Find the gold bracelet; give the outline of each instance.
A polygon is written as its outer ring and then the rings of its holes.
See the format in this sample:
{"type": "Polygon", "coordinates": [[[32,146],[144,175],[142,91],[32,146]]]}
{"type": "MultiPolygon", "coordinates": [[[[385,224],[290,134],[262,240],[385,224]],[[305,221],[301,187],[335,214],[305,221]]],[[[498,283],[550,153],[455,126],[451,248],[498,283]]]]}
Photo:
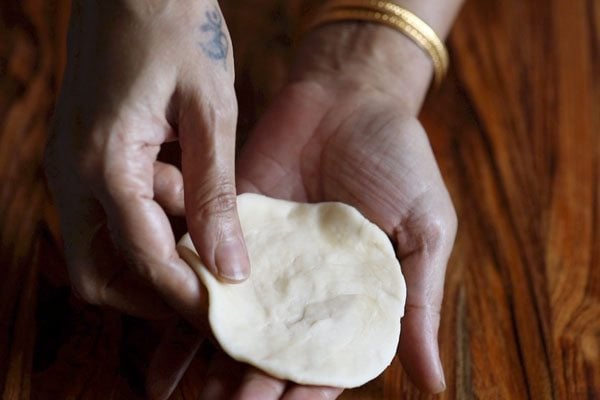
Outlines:
{"type": "Polygon", "coordinates": [[[436,85],[440,84],[446,74],[449,62],[448,53],[443,43],[429,25],[409,11],[390,1],[378,0],[332,0],[327,2],[304,28],[303,33],[325,24],[351,20],[378,23],[392,28],[404,34],[412,40],[428,54],[432,61],[434,68],[434,80],[436,85]]]}

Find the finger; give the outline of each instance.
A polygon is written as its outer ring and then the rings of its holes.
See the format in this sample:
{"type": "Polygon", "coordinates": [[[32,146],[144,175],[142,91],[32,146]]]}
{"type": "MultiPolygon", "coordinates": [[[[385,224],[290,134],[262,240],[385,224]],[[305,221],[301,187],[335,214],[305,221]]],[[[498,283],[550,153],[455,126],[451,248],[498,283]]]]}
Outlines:
{"type": "Polygon", "coordinates": [[[185,262],[180,259],[175,249],[175,242],[168,220],[161,207],[148,197],[135,194],[123,197],[114,208],[109,223],[114,231],[122,251],[129,259],[130,264],[134,269],[147,283],[161,294],[165,301],[191,321],[201,323],[204,318],[204,311],[202,307],[202,300],[201,287],[197,277],[185,262]]]}
{"type": "Polygon", "coordinates": [[[215,275],[227,281],[238,282],[246,279],[250,271],[249,261],[239,222],[234,175],[235,130],[237,114],[235,99],[233,93],[219,104],[204,104],[195,93],[184,92],[181,98],[180,117],[180,142],[182,150],[182,166],[183,172],[186,215],[191,238],[202,261],[215,275]]]}
{"type": "Polygon", "coordinates": [[[237,362],[220,351],[218,351],[211,360],[209,369],[206,378],[205,383],[199,398],[209,400],[230,400],[241,381],[243,374],[246,369],[245,365],[237,362]]]}
{"type": "Polygon", "coordinates": [[[173,311],[166,305],[157,292],[132,271],[127,268],[123,261],[119,256],[111,239],[106,224],[102,224],[93,238],[87,254],[87,263],[92,264],[96,276],[92,277],[89,268],[85,277],[88,282],[97,282],[98,288],[92,299],[88,298],[90,302],[111,307],[127,314],[143,318],[152,319],[167,318],[173,311]]]}
{"type": "Polygon", "coordinates": [[[151,319],[164,318],[172,313],[171,309],[166,305],[154,290],[128,269],[119,255],[110,237],[103,212],[99,204],[89,196],[80,191],[74,193],[61,201],[61,216],[69,276],[74,290],[79,297],[92,304],[108,306],[133,316],[151,319]]]}
{"type": "Polygon", "coordinates": [[[344,390],[340,388],[317,386],[303,386],[297,385],[290,388],[285,394],[281,400],[332,400],[337,398],[344,390]]]}
{"type": "Polygon", "coordinates": [[[180,319],[169,328],[165,333],[150,363],[146,380],[146,391],[149,398],[155,400],[164,399],[168,399],[175,389],[189,366],[202,342],[205,335],[193,327],[185,321],[180,319]]]}
{"type": "Polygon", "coordinates": [[[185,216],[183,184],[183,179],[180,171],[173,165],[157,161],[154,164],[154,176],[153,180],[154,200],[164,208],[167,213],[173,216],[185,216]]]}
{"type": "Polygon", "coordinates": [[[284,392],[286,386],[286,382],[267,375],[262,372],[252,368],[245,377],[238,391],[234,397],[235,400],[278,400],[284,392]]]}
{"type": "Polygon", "coordinates": [[[412,222],[418,227],[411,231],[421,234],[408,234],[404,231],[398,232],[398,252],[407,287],[407,302],[403,319],[399,347],[399,356],[404,368],[413,381],[421,390],[432,393],[438,393],[446,389],[445,380],[439,353],[437,336],[440,322],[440,310],[443,294],[446,267],[453,243],[456,230],[456,221],[449,201],[442,206],[441,210],[449,210],[447,214],[436,221],[426,217],[412,222]]]}
{"type": "Polygon", "coordinates": [[[180,259],[175,247],[175,241],[169,221],[163,209],[154,199],[154,164],[158,151],[170,128],[154,124],[141,124],[139,120],[147,120],[140,118],[135,121],[119,120],[119,126],[113,126],[111,137],[119,138],[106,143],[107,151],[110,155],[101,165],[90,168],[88,177],[107,214],[108,226],[115,243],[119,248],[121,257],[125,257],[131,267],[150,287],[154,288],[169,305],[190,321],[201,327],[205,316],[202,306],[201,285],[196,275],[184,261],[180,259]],[[139,131],[144,132],[144,136],[140,138],[139,131]]]}
{"type": "Polygon", "coordinates": [[[173,311],[162,299],[157,293],[135,274],[125,268],[121,268],[117,276],[108,284],[102,297],[101,303],[105,305],[116,309],[126,314],[145,319],[164,319],[173,315],[173,311]]]}
{"type": "MultiPolygon", "coordinates": [[[[90,133],[96,140],[77,153],[66,151],[70,145],[68,132],[76,126],[58,124],[56,129],[63,134],[55,134],[47,150],[45,163],[49,184],[56,198],[61,220],[61,229],[64,235],[65,251],[70,279],[74,290],[89,303],[107,305],[129,314],[144,317],[162,317],[171,312],[151,285],[138,275],[127,270],[122,254],[118,252],[114,242],[108,233],[107,226],[108,211],[106,203],[117,203],[109,201],[111,189],[104,186],[105,181],[112,181],[130,166],[138,166],[136,158],[128,158],[125,150],[129,131],[125,129],[113,129],[118,140],[111,140],[105,143],[107,129],[97,128],[95,132],[90,133]],[[109,160],[117,160],[117,164],[121,164],[121,170],[111,170],[114,165],[109,160]],[[104,195],[104,204],[99,204],[98,194],[104,195]],[[110,155],[108,163],[102,160],[105,154],[110,155]]],[[[155,135],[156,149],[161,142],[161,137],[168,137],[173,133],[169,126],[165,125],[156,129],[151,127],[147,131],[155,135]]],[[[139,182],[129,186],[127,180],[120,182],[116,181],[116,186],[126,190],[137,187],[139,182]]],[[[88,136],[80,132],[74,132],[76,137],[88,136]]],[[[143,145],[133,148],[142,149],[148,148],[143,145]]],[[[190,277],[195,276],[190,269],[190,277]]]]}

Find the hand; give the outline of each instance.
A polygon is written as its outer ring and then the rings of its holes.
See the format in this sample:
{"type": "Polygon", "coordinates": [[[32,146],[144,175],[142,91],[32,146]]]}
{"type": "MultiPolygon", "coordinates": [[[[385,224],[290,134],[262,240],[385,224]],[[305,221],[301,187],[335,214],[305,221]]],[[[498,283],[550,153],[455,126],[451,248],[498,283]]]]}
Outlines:
{"type": "Polygon", "coordinates": [[[242,150],[238,164],[238,190],[265,194],[273,197],[307,202],[338,201],[353,205],[385,231],[395,244],[407,285],[407,302],[399,348],[401,361],[414,382],[424,391],[439,392],[445,388],[437,341],[446,265],[452,248],[456,229],[456,215],[438,169],[425,132],[414,115],[420,104],[431,67],[401,66],[394,68],[382,62],[386,49],[379,48],[373,42],[388,34],[394,35],[383,39],[382,46],[395,46],[396,54],[402,48],[407,58],[400,61],[429,62],[411,42],[391,30],[369,26],[370,33],[352,24],[323,28],[312,34],[302,47],[292,75],[293,81],[284,88],[263,117],[242,150]],[[415,70],[424,70],[426,75],[415,75],[415,70]]]}
{"type": "Polygon", "coordinates": [[[209,1],[181,1],[176,3],[159,0],[145,2],[121,0],[108,2],[75,1],[70,27],[68,60],[64,82],[56,112],[54,131],[46,150],[46,170],[50,187],[59,210],[70,278],[77,293],[91,303],[108,305],[137,316],[153,318],[170,313],[171,307],[199,328],[205,321],[200,284],[194,272],[177,254],[173,233],[166,214],[179,215],[185,215],[195,245],[204,263],[222,279],[236,281],[244,279],[249,272],[249,264],[238,221],[234,177],[234,154],[237,107],[233,85],[233,62],[228,34],[217,4],[209,1]],[[182,172],[174,166],[156,161],[162,143],[179,139],[182,152],[182,172]]]}
{"type": "MultiPolygon", "coordinates": [[[[456,216],[434,158],[425,132],[415,117],[431,75],[429,60],[411,42],[395,32],[375,26],[359,27],[354,24],[338,24],[317,31],[309,36],[300,49],[298,59],[292,70],[292,80],[273,102],[242,149],[238,163],[237,181],[239,192],[249,191],[297,201],[341,201],[355,206],[367,217],[386,231],[395,244],[407,284],[408,296],[400,341],[399,354],[405,369],[423,391],[438,392],[446,387],[438,352],[437,338],[446,264],[453,244],[456,228],[456,216]],[[387,64],[390,45],[400,65],[387,64]]],[[[209,375],[203,396],[219,399],[229,398],[231,391],[237,389],[236,400],[334,399],[343,389],[290,385],[253,369],[240,384],[228,375],[217,372],[239,370],[240,365],[229,360],[216,362],[226,366],[209,375]]],[[[164,375],[161,366],[167,366],[172,373],[170,383],[171,390],[187,368],[191,355],[198,348],[193,339],[186,345],[185,335],[174,333],[161,344],[149,375],[164,375]]]]}

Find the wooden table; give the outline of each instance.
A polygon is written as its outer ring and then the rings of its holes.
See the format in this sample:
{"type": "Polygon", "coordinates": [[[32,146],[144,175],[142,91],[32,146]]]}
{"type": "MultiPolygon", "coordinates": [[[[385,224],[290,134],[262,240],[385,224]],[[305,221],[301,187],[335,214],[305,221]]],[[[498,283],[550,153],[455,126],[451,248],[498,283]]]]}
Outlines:
{"type": "MultiPolygon", "coordinates": [[[[594,0],[525,0],[521,1],[467,0],[449,41],[453,63],[451,73],[440,90],[431,93],[421,114],[459,214],[459,234],[448,272],[440,336],[442,357],[446,370],[448,388],[441,398],[542,399],[600,399],[600,2],[594,0]]],[[[0,7],[0,391],[4,399],[139,398],[145,367],[159,333],[145,322],[84,304],[71,295],[65,272],[55,211],[49,199],[40,163],[49,120],[65,59],[65,34],[69,5],[67,0],[4,0],[0,7]]],[[[263,1],[230,2],[224,6],[236,45],[241,110],[240,132],[247,130],[285,75],[285,60],[288,54],[288,11],[263,1]],[[276,22],[261,22],[260,13],[276,22]],[[260,40],[247,32],[256,32],[260,40]]],[[[345,399],[384,399],[421,398],[396,361],[381,377],[362,388],[346,392],[345,399]]],[[[203,378],[188,373],[174,398],[194,399],[203,378]]]]}

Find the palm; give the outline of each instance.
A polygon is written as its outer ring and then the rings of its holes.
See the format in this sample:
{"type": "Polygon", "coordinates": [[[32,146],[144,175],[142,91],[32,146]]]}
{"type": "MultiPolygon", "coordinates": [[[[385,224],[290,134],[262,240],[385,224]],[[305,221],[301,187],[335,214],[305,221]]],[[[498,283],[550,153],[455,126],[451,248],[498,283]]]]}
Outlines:
{"type": "Polygon", "coordinates": [[[435,203],[446,200],[444,188],[424,132],[417,121],[413,117],[399,115],[393,99],[381,93],[361,93],[339,100],[329,101],[321,89],[310,84],[295,84],[286,89],[260,123],[243,150],[238,165],[238,185],[241,190],[257,191],[267,195],[299,201],[340,201],[353,205],[375,222],[391,236],[401,233],[418,233],[411,225],[431,210],[435,203]]]}
{"type": "Polygon", "coordinates": [[[383,93],[365,89],[355,90],[333,96],[320,86],[305,82],[288,85],[275,101],[262,119],[242,150],[238,164],[238,187],[240,191],[252,191],[279,198],[308,202],[339,201],[355,206],[368,218],[380,226],[395,241],[407,283],[409,296],[399,352],[405,367],[419,386],[430,389],[440,383],[431,381],[438,373],[436,336],[446,261],[453,242],[455,221],[453,209],[433,156],[425,133],[416,119],[399,113],[400,107],[396,99],[383,93]]]}

